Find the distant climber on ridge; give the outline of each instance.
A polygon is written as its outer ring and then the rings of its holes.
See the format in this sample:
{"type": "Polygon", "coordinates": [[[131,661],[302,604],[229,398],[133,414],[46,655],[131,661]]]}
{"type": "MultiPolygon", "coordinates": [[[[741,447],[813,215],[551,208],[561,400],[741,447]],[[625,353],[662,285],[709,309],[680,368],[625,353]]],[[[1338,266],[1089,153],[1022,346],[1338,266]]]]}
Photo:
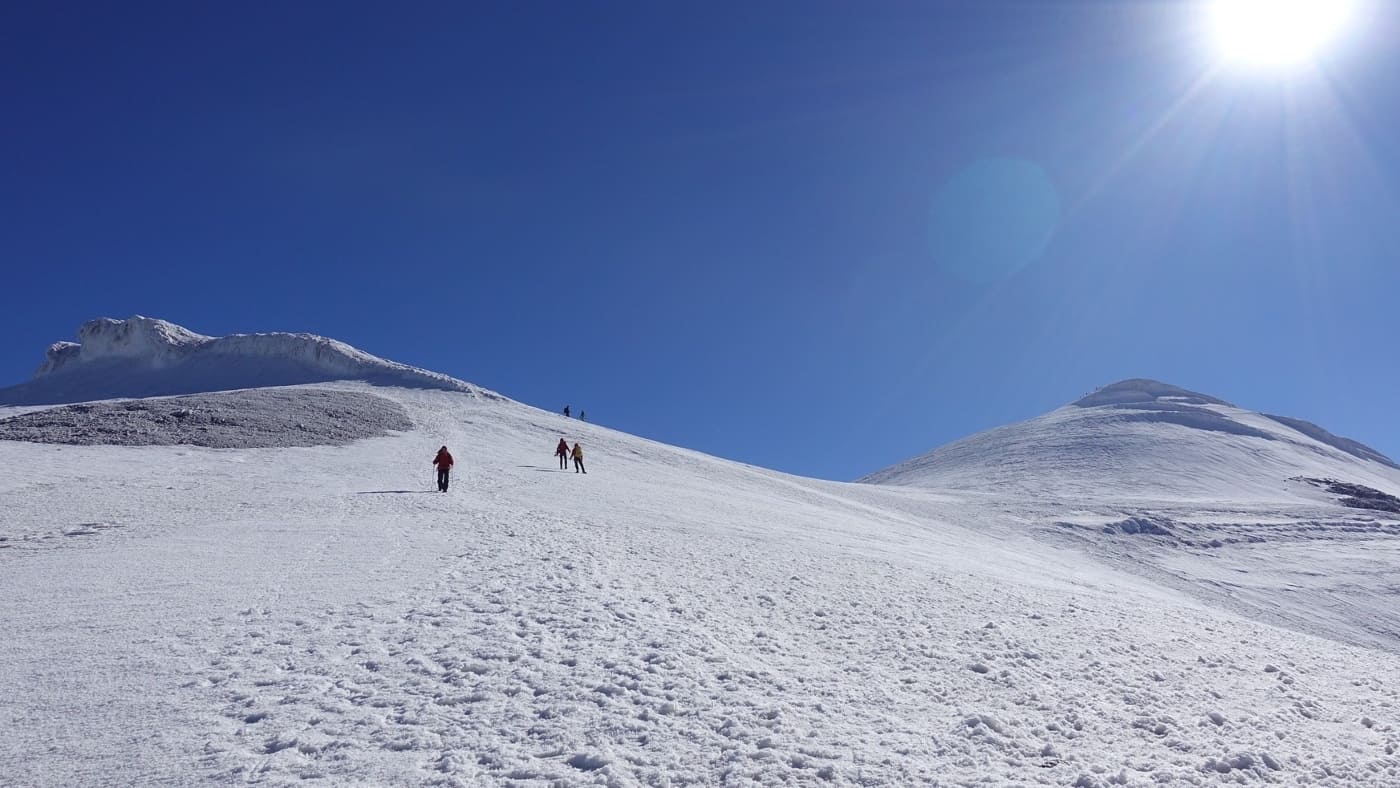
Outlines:
{"type": "Polygon", "coordinates": [[[454,463],[454,459],[445,444],[438,451],[432,464],[437,468],[437,477],[438,491],[447,493],[449,484],[450,471],[454,463]]]}
{"type": "Polygon", "coordinates": [[[559,459],[560,470],[567,470],[570,453],[569,447],[567,441],[563,438],[561,438],[556,448],[555,454],[559,459]]]}
{"type": "Polygon", "coordinates": [[[570,408],[567,404],[563,410],[563,414],[566,418],[570,416],[570,408]]]}

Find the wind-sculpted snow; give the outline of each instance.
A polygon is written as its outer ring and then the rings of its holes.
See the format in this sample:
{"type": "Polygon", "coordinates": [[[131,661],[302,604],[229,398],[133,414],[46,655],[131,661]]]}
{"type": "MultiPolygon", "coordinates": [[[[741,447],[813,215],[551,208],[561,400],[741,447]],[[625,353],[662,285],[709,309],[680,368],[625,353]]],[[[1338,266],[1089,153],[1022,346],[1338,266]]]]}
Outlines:
{"type": "Polygon", "coordinates": [[[158,396],[348,380],[365,381],[376,385],[471,392],[490,397],[495,396],[454,378],[376,357],[339,341],[308,334],[274,333],[207,337],[161,320],[138,316],[122,321],[107,319],[92,320],[79,329],[79,343],[61,342],[52,346],[32,381],[0,390],[0,405],[37,405],[71,403],[113,398],[158,396]]]}
{"type": "Polygon", "coordinates": [[[1400,783],[1400,629],[1392,609],[1397,536],[1308,482],[1294,482],[1324,520],[1234,502],[1235,527],[1224,512],[1125,506],[1110,490],[1064,505],[1032,496],[822,483],[741,466],[510,403],[453,393],[382,389],[405,408],[416,429],[347,446],[248,450],[0,443],[0,783],[29,786],[261,784],[507,786],[856,785],[1199,786],[1238,785],[1393,786],[1400,783]],[[558,472],[550,452],[560,436],[585,445],[590,475],[558,472]],[[433,492],[430,458],[446,442],[459,461],[451,493],[433,492]]]}
{"type": "Polygon", "coordinates": [[[1374,461],[1400,471],[1400,464],[1378,451],[1357,441],[1337,436],[1318,426],[1304,420],[1268,414],[1264,414],[1270,419],[1285,425],[1319,442],[1364,460],[1374,461]]]}
{"type": "Polygon", "coordinates": [[[74,404],[0,419],[0,440],[60,444],[142,446],[185,445],[216,448],[257,448],[340,445],[413,427],[403,407],[391,399],[365,392],[303,388],[253,390],[167,398],[74,404]]]}
{"type": "Polygon", "coordinates": [[[1400,498],[1365,486],[1331,479],[1300,478],[1296,480],[1305,482],[1326,490],[1339,498],[1342,505],[1352,508],[1372,510],[1400,515],[1400,498]]]}
{"type": "Polygon", "coordinates": [[[1090,394],[1073,403],[1076,407],[1095,407],[1107,405],[1134,403],[1173,402],[1194,405],[1216,405],[1232,407],[1229,402],[1150,379],[1130,379],[1106,386],[1090,394]]]}
{"type": "Polygon", "coordinates": [[[1195,410],[1151,408],[1125,414],[1121,417],[1123,421],[1152,424],[1173,424],[1197,430],[1221,432],[1226,434],[1257,438],[1263,440],[1274,440],[1275,436],[1266,431],[1245,425],[1222,414],[1207,410],[1195,410]]]}
{"type": "Polygon", "coordinates": [[[1298,489],[1289,479],[1302,476],[1336,476],[1400,494],[1400,467],[1357,442],[1339,438],[1307,422],[1267,416],[1229,405],[1222,400],[1153,381],[1130,380],[1103,389],[1068,406],[1036,418],[973,435],[865,477],[863,482],[935,488],[999,490],[1069,499],[1106,490],[1125,498],[1230,500],[1243,499],[1298,503],[1298,489]]]}

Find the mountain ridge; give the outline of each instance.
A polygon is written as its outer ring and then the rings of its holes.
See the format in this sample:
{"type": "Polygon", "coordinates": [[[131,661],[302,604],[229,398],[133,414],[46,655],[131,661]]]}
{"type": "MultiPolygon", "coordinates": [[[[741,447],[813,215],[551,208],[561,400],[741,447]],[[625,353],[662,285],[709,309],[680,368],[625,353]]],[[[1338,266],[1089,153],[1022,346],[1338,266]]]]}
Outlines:
{"type": "Polygon", "coordinates": [[[1292,497],[1290,478],[1350,474],[1369,486],[1400,491],[1400,464],[1364,443],[1332,434],[1312,422],[1250,411],[1218,398],[1142,377],[1113,383],[1041,416],[988,430],[944,445],[858,479],[863,483],[926,487],[1010,489],[1036,494],[1073,495],[1100,487],[1118,489],[1132,495],[1209,496],[1222,494],[1221,485],[1246,479],[1258,495],[1292,497]]]}
{"type": "Polygon", "coordinates": [[[114,398],[165,396],[359,379],[370,384],[464,392],[490,397],[500,396],[453,377],[374,356],[338,340],[312,334],[279,332],[206,336],[167,321],[137,315],[125,320],[97,318],[78,328],[78,342],[61,341],[51,345],[31,381],[0,389],[0,405],[53,405],[114,398]]]}
{"type": "MultiPolygon", "coordinates": [[[[1257,463],[1262,455],[1240,441],[1289,445],[1298,451],[1384,468],[1382,486],[1400,490],[1400,463],[1362,442],[1338,436],[1306,420],[1245,410],[1219,398],[1152,379],[1130,378],[1104,386],[1048,414],[969,436],[857,479],[865,483],[925,486],[986,487],[1024,478],[1056,478],[1039,471],[1065,456],[1074,473],[1062,474],[1071,484],[1038,492],[1065,492],[1088,485],[1123,484],[1123,469],[1156,452],[1150,474],[1166,494],[1182,493],[1181,475],[1196,473],[1184,465],[1199,461],[1201,454],[1234,454],[1234,462],[1257,463]],[[1198,441],[1203,435],[1218,438],[1209,450],[1198,441]],[[1184,446],[1175,463],[1169,455],[1184,446]]],[[[79,327],[76,342],[62,341],[51,344],[31,381],[0,389],[0,405],[57,405],[108,399],[182,395],[340,381],[363,381],[374,385],[457,391],[492,398],[500,396],[453,377],[374,356],[338,340],[312,334],[280,332],[208,336],[164,320],[137,315],[127,319],[97,318],[79,327]]],[[[1337,475],[1338,469],[1301,461],[1262,457],[1280,468],[1268,472],[1275,486],[1286,489],[1289,477],[1337,475]]],[[[1153,487],[1140,472],[1123,489],[1153,487]]],[[[1184,485],[1200,493],[1200,483],[1184,485]]]]}

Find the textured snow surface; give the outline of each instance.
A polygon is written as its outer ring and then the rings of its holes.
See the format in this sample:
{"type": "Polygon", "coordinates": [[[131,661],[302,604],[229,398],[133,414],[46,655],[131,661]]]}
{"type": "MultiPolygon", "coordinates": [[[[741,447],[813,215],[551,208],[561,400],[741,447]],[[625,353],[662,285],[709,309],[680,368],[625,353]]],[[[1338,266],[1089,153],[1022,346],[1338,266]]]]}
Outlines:
{"type": "Polygon", "coordinates": [[[403,407],[393,400],[367,392],[294,388],[290,389],[262,389],[176,397],[76,404],[30,412],[4,419],[0,409],[0,440],[83,445],[155,446],[181,444],[213,448],[260,448],[349,444],[355,441],[413,427],[403,407]]]}
{"type": "MultiPolygon", "coordinates": [[[[1247,785],[1400,786],[1400,627],[1389,623],[1398,593],[1396,523],[1342,507],[1327,491],[1303,482],[1273,504],[1248,495],[1142,504],[1101,488],[1071,501],[1008,489],[940,490],[809,481],[706,457],[501,401],[448,392],[387,389],[417,428],[341,447],[228,449],[0,444],[0,783],[29,786],[168,784],[559,786],[586,785],[1247,785]],[[583,442],[590,474],[559,472],[550,453],[560,436],[583,442]],[[446,442],[460,462],[449,494],[432,493],[432,452],[446,442]]],[[[1334,479],[1350,467],[1336,454],[1320,462],[1334,479]]]]}
{"type": "Polygon", "coordinates": [[[993,489],[1069,499],[1109,492],[1122,499],[1297,501],[1295,476],[1335,476],[1394,494],[1400,493],[1400,470],[1391,459],[1355,441],[1339,438],[1308,422],[1258,414],[1207,396],[1150,380],[1131,380],[1106,387],[1066,407],[1036,418],[973,435],[864,478],[869,483],[948,489],[993,489]]]}
{"type": "Polygon", "coordinates": [[[49,348],[46,359],[32,381],[0,390],[0,405],[34,405],[81,402],[110,398],[158,396],[355,379],[390,386],[472,392],[485,396],[496,396],[451,377],[382,359],[335,340],[309,334],[277,333],[207,337],[162,320],[136,316],[127,320],[97,319],[84,324],[78,331],[79,343],[59,342],[49,348]]]}
{"type": "Polygon", "coordinates": [[[1268,414],[1268,418],[1288,426],[1313,439],[1364,460],[1374,461],[1390,468],[1400,470],[1400,464],[1370,447],[1353,440],[1337,436],[1312,423],[1299,419],[1268,414]]]}
{"type": "Polygon", "coordinates": [[[1128,379],[1102,388],[1073,403],[1076,407],[1088,407],[1142,403],[1167,402],[1196,405],[1219,405],[1231,408],[1231,404],[1220,399],[1149,379],[1128,379]]]}

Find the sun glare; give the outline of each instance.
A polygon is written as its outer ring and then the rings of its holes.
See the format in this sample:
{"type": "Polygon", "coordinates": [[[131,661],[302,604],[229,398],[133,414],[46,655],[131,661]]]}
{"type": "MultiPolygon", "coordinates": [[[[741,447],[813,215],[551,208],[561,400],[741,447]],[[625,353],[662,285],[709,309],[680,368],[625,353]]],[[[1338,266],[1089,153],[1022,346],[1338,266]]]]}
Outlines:
{"type": "Polygon", "coordinates": [[[1309,60],[1340,35],[1354,14],[1356,0],[1215,0],[1211,8],[1215,32],[1223,55],[1229,60],[1252,65],[1274,67],[1291,65],[1309,60]]]}

